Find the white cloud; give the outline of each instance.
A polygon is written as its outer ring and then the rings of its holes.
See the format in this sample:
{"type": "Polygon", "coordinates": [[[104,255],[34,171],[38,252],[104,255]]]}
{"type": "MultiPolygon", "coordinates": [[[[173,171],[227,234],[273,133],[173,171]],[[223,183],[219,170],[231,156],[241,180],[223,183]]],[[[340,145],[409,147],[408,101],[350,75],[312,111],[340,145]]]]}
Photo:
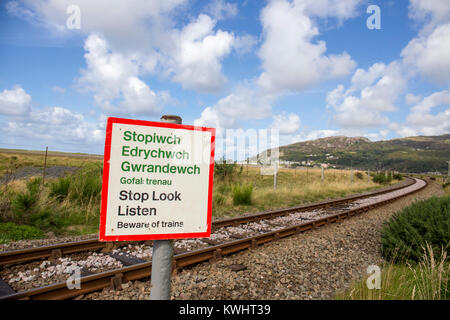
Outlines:
{"type": "Polygon", "coordinates": [[[25,115],[30,112],[31,104],[31,96],[20,86],[16,85],[10,90],[6,89],[0,92],[0,114],[4,115],[13,116],[20,116],[25,115]]]}
{"type": "Polygon", "coordinates": [[[363,1],[361,0],[348,0],[344,1],[340,0],[304,0],[295,2],[300,2],[305,5],[305,9],[308,14],[322,18],[335,17],[339,20],[343,20],[351,18],[356,16],[358,7],[363,1]]]}
{"type": "Polygon", "coordinates": [[[254,120],[267,118],[271,115],[272,103],[275,97],[261,92],[256,89],[244,87],[237,87],[232,93],[218,101],[214,106],[205,108],[201,115],[201,117],[195,121],[196,125],[212,126],[222,128],[235,128],[240,120],[254,120]]]}
{"type": "Polygon", "coordinates": [[[450,49],[450,23],[437,26],[431,34],[417,37],[410,41],[408,45],[403,50],[401,54],[405,63],[413,68],[417,68],[421,74],[439,84],[450,84],[450,61],[449,57],[450,49]]]}
{"type": "MultiPolygon", "coordinates": [[[[130,66],[134,69],[139,68],[139,74],[157,74],[163,77],[170,76],[173,81],[180,83],[183,87],[203,92],[219,92],[227,82],[222,72],[222,60],[236,47],[237,52],[247,52],[256,41],[249,35],[236,36],[231,33],[215,29],[217,19],[225,18],[237,13],[237,6],[219,0],[208,7],[210,12],[214,13],[215,19],[205,14],[201,14],[194,20],[178,27],[172,19],[176,9],[181,13],[188,0],[154,0],[150,1],[138,0],[125,1],[117,0],[59,0],[37,1],[25,0],[25,5],[14,11],[29,11],[51,29],[63,34],[78,33],[89,35],[88,41],[95,33],[108,43],[107,49],[113,52],[108,62],[111,66],[115,62],[115,66],[130,66]],[[66,29],[67,14],[66,10],[69,5],[76,5],[80,7],[81,17],[81,29],[76,31],[66,29]]],[[[119,74],[111,73],[112,79],[107,79],[108,73],[103,78],[108,82],[113,82],[119,74]]],[[[132,70],[131,74],[137,77],[137,72],[132,70]]],[[[98,47],[101,52],[106,49],[98,47]]],[[[94,62],[103,62],[96,59],[94,62]]],[[[121,71],[117,69],[111,71],[121,71]]],[[[114,96],[114,92],[109,93],[114,96]]]]}
{"type": "Polygon", "coordinates": [[[28,145],[37,145],[42,144],[47,145],[52,149],[61,149],[77,151],[84,148],[95,148],[99,153],[104,140],[104,132],[97,122],[90,122],[85,119],[82,114],[60,107],[51,107],[43,109],[34,109],[27,115],[20,117],[12,117],[8,119],[4,125],[0,127],[0,132],[3,136],[2,143],[17,144],[21,145],[25,140],[28,145]]]}
{"type": "Polygon", "coordinates": [[[395,102],[406,87],[407,80],[399,63],[395,62],[388,65],[381,63],[374,64],[368,70],[358,69],[352,78],[351,85],[349,89],[345,91],[343,85],[339,85],[327,94],[327,101],[328,107],[334,108],[334,121],[339,125],[345,128],[368,128],[388,124],[389,120],[382,112],[391,112],[396,110],[395,102]]]}
{"type": "Polygon", "coordinates": [[[143,80],[139,79],[140,69],[140,65],[133,56],[126,56],[122,54],[113,52],[104,38],[97,34],[92,34],[86,39],[84,47],[86,51],[85,57],[88,68],[81,70],[81,76],[78,80],[80,89],[93,93],[95,102],[106,111],[110,112],[127,114],[126,113],[151,115],[159,113],[163,104],[168,98],[168,92],[158,93],[153,92],[143,80]]]}
{"type": "Polygon", "coordinates": [[[409,11],[409,16],[412,18],[420,21],[429,20],[428,23],[432,25],[445,21],[448,21],[450,18],[450,2],[447,0],[410,0],[409,11]]]}
{"type": "Polygon", "coordinates": [[[415,95],[411,93],[408,93],[405,97],[405,102],[410,105],[413,105],[418,103],[422,98],[421,96],[415,95]]]}
{"type": "Polygon", "coordinates": [[[165,41],[165,32],[171,24],[169,16],[174,9],[183,6],[188,0],[154,0],[150,1],[136,0],[123,1],[119,0],[23,0],[23,5],[16,8],[15,12],[27,12],[42,24],[47,26],[50,30],[65,34],[79,32],[88,35],[94,32],[103,34],[112,44],[116,48],[126,48],[132,51],[139,49],[146,49],[148,54],[149,49],[165,41]],[[75,5],[80,8],[81,18],[81,28],[77,30],[68,30],[65,23],[70,15],[65,12],[70,5],[75,5]]]}
{"type": "Polygon", "coordinates": [[[207,15],[201,14],[197,19],[184,27],[181,31],[174,32],[173,40],[177,44],[175,50],[170,54],[173,60],[172,69],[174,75],[173,80],[180,83],[183,87],[196,90],[203,92],[217,92],[223,87],[226,81],[225,77],[222,73],[221,60],[231,52],[234,42],[234,35],[230,33],[219,30],[214,33],[214,28],[216,22],[207,15]]]}
{"type": "Polygon", "coordinates": [[[259,55],[262,61],[264,71],[260,76],[258,80],[259,85],[270,92],[291,91],[298,91],[319,83],[325,80],[337,78],[347,75],[355,67],[355,63],[347,53],[326,55],[326,45],[324,41],[314,42],[314,38],[319,35],[319,31],[314,22],[308,14],[308,9],[312,15],[327,16],[334,13],[325,10],[322,6],[326,1],[316,5],[312,2],[296,1],[292,2],[284,1],[271,1],[261,12],[261,22],[263,27],[264,41],[259,51],[259,55]]]}
{"type": "Polygon", "coordinates": [[[206,12],[216,20],[221,20],[231,18],[237,15],[238,13],[238,9],[236,4],[227,2],[223,0],[215,0],[211,2],[206,6],[206,12]]]}
{"type": "Polygon", "coordinates": [[[301,122],[300,118],[297,114],[291,113],[287,114],[285,113],[281,113],[283,114],[273,115],[273,121],[270,127],[274,129],[278,129],[280,134],[283,135],[289,134],[293,134],[299,130],[301,122]]]}
{"type": "Polygon", "coordinates": [[[423,135],[441,135],[450,132],[450,91],[448,90],[438,92],[434,93],[424,98],[412,107],[409,115],[408,115],[404,124],[393,123],[390,125],[390,129],[396,131],[400,136],[423,135]],[[432,110],[442,105],[445,109],[441,112],[433,113],[432,110]]]}

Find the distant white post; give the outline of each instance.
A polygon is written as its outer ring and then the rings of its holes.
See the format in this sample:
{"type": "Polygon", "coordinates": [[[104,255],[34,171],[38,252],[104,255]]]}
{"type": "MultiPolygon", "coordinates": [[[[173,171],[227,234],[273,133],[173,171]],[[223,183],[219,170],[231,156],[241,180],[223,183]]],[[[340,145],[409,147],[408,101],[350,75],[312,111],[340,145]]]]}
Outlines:
{"type": "Polygon", "coordinates": [[[274,166],[274,190],[276,190],[277,186],[277,177],[278,165],[278,161],[275,161],[274,166]]]}
{"type": "Polygon", "coordinates": [[[324,182],[324,168],[322,165],[321,170],[322,168],[321,173],[321,181],[324,182]]]}

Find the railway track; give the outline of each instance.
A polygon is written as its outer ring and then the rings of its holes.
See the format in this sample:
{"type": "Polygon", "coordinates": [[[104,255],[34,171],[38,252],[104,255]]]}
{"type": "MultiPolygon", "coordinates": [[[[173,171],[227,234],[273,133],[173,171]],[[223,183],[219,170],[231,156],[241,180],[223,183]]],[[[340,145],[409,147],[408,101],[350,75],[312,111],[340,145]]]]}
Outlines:
{"type": "MultiPolygon", "coordinates": [[[[25,280],[38,275],[48,275],[57,271],[59,265],[64,271],[57,280],[35,288],[28,288],[0,296],[0,300],[17,299],[67,299],[111,286],[117,288],[124,282],[151,277],[151,242],[146,242],[138,244],[122,243],[119,249],[115,243],[102,243],[93,239],[79,242],[59,244],[51,246],[0,253],[0,264],[4,267],[0,274],[5,281],[13,284],[20,277],[15,278],[14,264],[32,261],[30,265],[34,272],[26,273],[25,280]],[[82,269],[81,288],[70,290],[64,280],[68,278],[75,267],[82,269]],[[69,254],[82,255],[79,260],[62,257],[69,254]],[[107,261],[106,272],[104,266],[98,266],[97,260],[107,261]],[[85,253],[92,250],[105,252],[91,254],[85,253]],[[41,263],[35,260],[50,258],[41,263]]],[[[236,218],[223,219],[214,221],[211,239],[182,239],[174,242],[175,252],[173,263],[173,271],[205,261],[214,261],[226,255],[250,248],[255,248],[262,244],[342,220],[352,216],[386,204],[406,195],[416,192],[427,186],[424,180],[407,178],[403,183],[374,192],[311,204],[247,215],[236,218]]]]}

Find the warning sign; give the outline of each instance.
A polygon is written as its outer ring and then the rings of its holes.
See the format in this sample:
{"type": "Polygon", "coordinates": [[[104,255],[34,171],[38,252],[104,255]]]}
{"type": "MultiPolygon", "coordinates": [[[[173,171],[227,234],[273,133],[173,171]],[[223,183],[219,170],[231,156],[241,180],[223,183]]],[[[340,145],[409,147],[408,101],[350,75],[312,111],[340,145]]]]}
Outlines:
{"type": "Polygon", "coordinates": [[[110,117],[107,122],[105,148],[100,227],[100,241],[117,241],[209,237],[211,232],[211,214],[213,179],[215,129],[167,123],[115,118],[110,117]]]}

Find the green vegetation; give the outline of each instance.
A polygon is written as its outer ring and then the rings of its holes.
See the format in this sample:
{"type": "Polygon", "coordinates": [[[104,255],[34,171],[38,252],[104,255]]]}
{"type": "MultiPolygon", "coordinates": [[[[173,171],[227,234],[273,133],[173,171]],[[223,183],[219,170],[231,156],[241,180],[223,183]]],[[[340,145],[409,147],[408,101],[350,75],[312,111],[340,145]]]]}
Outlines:
{"type": "Polygon", "coordinates": [[[42,238],[44,235],[42,231],[35,227],[26,225],[17,225],[13,223],[9,222],[7,223],[0,223],[0,243],[6,243],[12,241],[32,239],[42,238]]]}
{"type": "Polygon", "coordinates": [[[337,294],[337,299],[400,300],[434,300],[441,299],[446,300],[450,299],[450,264],[448,257],[450,242],[450,195],[439,198],[434,197],[424,201],[417,202],[393,215],[383,226],[381,232],[382,247],[381,252],[386,261],[381,267],[381,289],[369,289],[367,283],[370,279],[353,284],[351,288],[337,294]]]}
{"type": "Polygon", "coordinates": [[[389,260],[394,259],[395,256],[399,256],[409,261],[419,261],[422,255],[423,248],[427,242],[433,250],[435,255],[439,255],[443,247],[448,250],[450,241],[450,196],[440,198],[434,197],[427,200],[417,202],[410,206],[396,213],[385,223],[381,232],[382,248],[382,253],[385,258],[389,260]]]}
{"type": "Polygon", "coordinates": [[[12,235],[3,236],[2,241],[15,240],[21,234],[18,230],[24,229],[29,233],[24,233],[24,239],[28,239],[30,233],[26,226],[40,232],[32,233],[33,237],[42,236],[49,231],[57,235],[93,233],[98,232],[99,215],[100,209],[102,168],[100,164],[94,162],[87,164],[74,174],[56,179],[47,179],[44,185],[41,178],[32,178],[27,181],[17,180],[5,185],[0,188],[0,221],[8,223],[7,225],[12,231],[5,232],[12,235]],[[18,228],[11,229],[13,225],[18,228]]]}
{"type": "Polygon", "coordinates": [[[381,184],[390,184],[392,180],[392,176],[391,175],[387,175],[383,173],[381,173],[373,176],[372,181],[373,179],[373,182],[381,184]]]}
{"type": "Polygon", "coordinates": [[[435,256],[431,247],[426,246],[419,262],[415,264],[403,263],[404,264],[386,263],[381,267],[381,289],[369,289],[366,280],[355,283],[351,288],[343,292],[339,292],[335,297],[340,300],[446,300],[450,299],[450,265],[444,250],[442,256],[435,256]]]}
{"type": "Polygon", "coordinates": [[[351,174],[349,170],[339,170],[329,169],[325,170],[325,181],[321,183],[321,169],[294,169],[280,168],[277,177],[277,187],[274,191],[273,176],[260,174],[260,168],[243,165],[235,165],[231,178],[221,179],[219,175],[214,177],[213,200],[213,208],[212,213],[214,218],[228,217],[267,210],[299,205],[305,203],[341,197],[354,193],[369,191],[377,188],[381,185],[367,180],[367,173],[361,173],[364,178],[351,181],[351,174]],[[251,205],[247,204],[246,200],[238,200],[243,193],[250,193],[249,187],[244,192],[242,186],[252,186],[251,196],[247,194],[243,199],[251,199],[251,205]]]}
{"type": "Polygon", "coordinates": [[[241,174],[242,174],[243,168],[241,165],[240,168],[239,172],[237,172],[237,167],[236,162],[232,163],[227,163],[224,159],[220,162],[216,161],[214,167],[214,176],[221,180],[222,181],[232,182],[236,175],[241,174]]]}
{"type": "MultiPolygon", "coordinates": [[[[35,167],[43,168],[44,162],[45,151],[14,150],[8,149],[0,149],[0,176],[6,173],[15,171],[18,168],[30,166],[35,167]]],[[[87,162],[101,164],[103,163],[103,156],[74,153],[53,152],[49,150],[47,161],[47,167],[56,166],[83,167],[87,162]]]]}
{"type": "Polygon", "coordinates": [[[232,187],[233,199],[234,206],[235,205],[250,205],[252,202],[251,198],[253,189],[253,185],[236,185],[232,187]]]}
{"type": "MultiPolygon", "coordinates": [[[[102,180],[102,162],[95,158],[81,157],[77,154],[74,159],[69,159],[66,163],[79,168],[76,172],[59,178],[46,177],[44,184],[41,178],[17,179],[5,184],[0,184],[0,223],[11,223],[19,227],[29,226],[39,231],[41,235],[51,232],[57,235],[98,233],[102,180]]],[[[277,176],[277,190],[273,186],[273,176],[261,175],[260,168],[232,164],[216,163],[213,193],[213,218],[227,217],[296,205],[304,203],[345,196],[354,193],[369,191],[381,185],[368,180],[366,173],[360,173],[363,178],[351,182],[350,171],[340,170],[325,170],[325,181],[321,182],[321,169],[302,170],[281,168],[277,176]]],[[[10,161],[16,161],[14,168],[28,164],[37,165],[44,160],[41,154],[0,154],[0,166],[3,158],[8,166],[10,161]]],[[[49,157],[48,162],[59,165],[66,156],[49,157]]]]}
{"type": "Polygon", "coordinates": [[[353,167],[373,170],[396,170],[402,172],[433,172],[438,171],[443,173],[447,172],[448,166],[447,162],[450,157],[450,134],[440,136],[414,137],[373,142],[365,138],[331,137],[318,139],[311,141],[302,142],[280,147],[281,159],[291,161],[310,161],[314,164],[327,163],[341,167],[353,167]]]}

